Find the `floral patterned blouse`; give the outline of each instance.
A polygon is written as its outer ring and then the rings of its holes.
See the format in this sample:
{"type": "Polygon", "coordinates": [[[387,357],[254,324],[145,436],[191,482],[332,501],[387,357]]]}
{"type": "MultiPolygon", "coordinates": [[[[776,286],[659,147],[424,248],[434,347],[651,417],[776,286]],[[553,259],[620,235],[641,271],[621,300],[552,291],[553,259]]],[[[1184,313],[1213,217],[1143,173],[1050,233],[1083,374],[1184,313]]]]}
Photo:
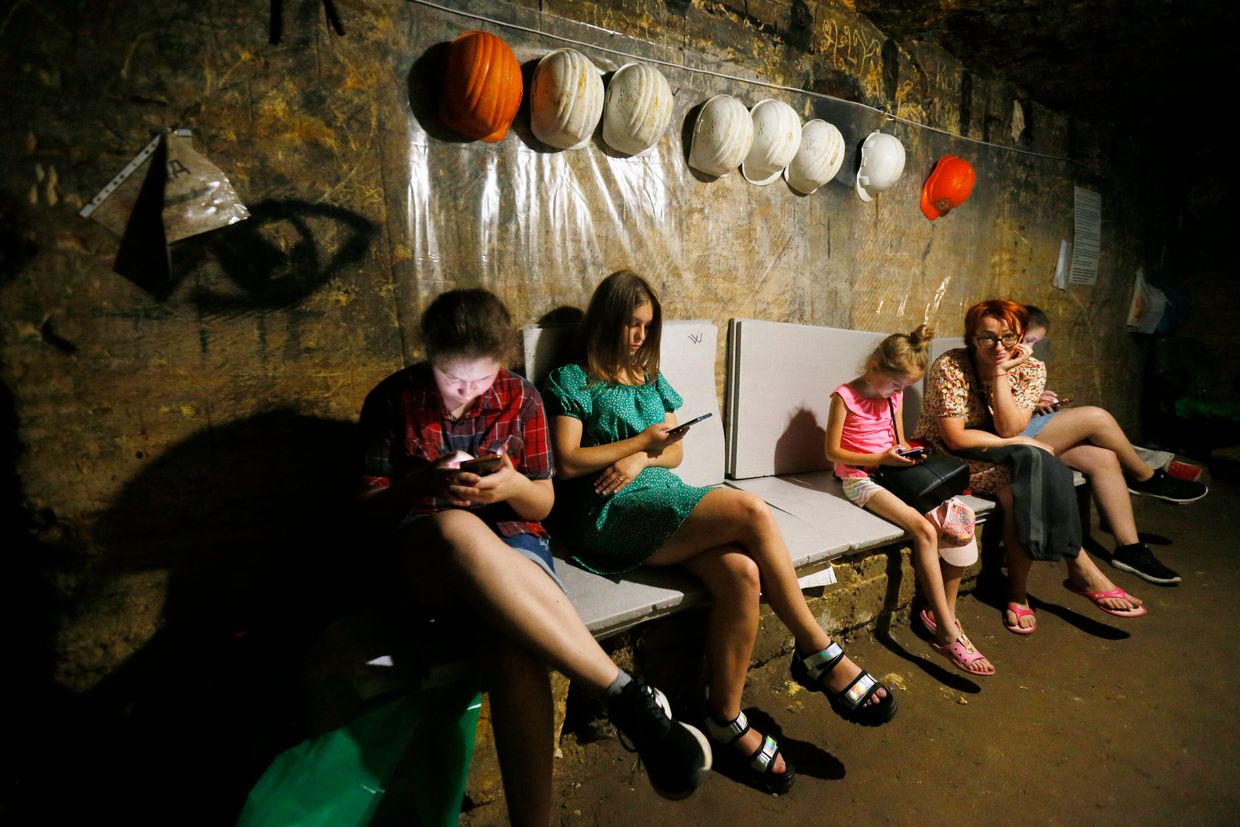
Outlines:
{"type": "MultiPolygon", "coordinates": [[[[926,392],[915,434],[929,445],[932,453],[951,454],[941,435],[939,418],[962,418],[966,428],[994,432],[994,424],[985,389],[976,377],[968,349],[962,348],[945,352],[932,365],[926,380],[926,392]]],[[[1033,411],[1046,384],[1047,376],[1045,364],[1038,359],[1030,358],[1008,372],[1008,379],[1014,401],[1020,409],[1033,411]]],[[[976,493],[989,494],[1010,484],[1009,469],[1003,465],[968,459],[970,470],[970,488],[976,493]]]]}

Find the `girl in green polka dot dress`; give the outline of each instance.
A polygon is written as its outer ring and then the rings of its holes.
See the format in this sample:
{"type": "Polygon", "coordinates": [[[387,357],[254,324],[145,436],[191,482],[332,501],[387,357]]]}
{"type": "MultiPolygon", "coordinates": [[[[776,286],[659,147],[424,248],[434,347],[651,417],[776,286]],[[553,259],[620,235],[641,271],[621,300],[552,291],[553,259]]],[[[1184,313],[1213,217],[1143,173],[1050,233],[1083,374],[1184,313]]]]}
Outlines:
{"type": "Polygon", "coordinates": [[[824,693],[837,713],[856,724],[875,725],[889,721],[896,709],[894,693],[854,664],[818,625],[804,600],[785,544],[767,505],[758,497],[736,489],[689,487],[670,470],[682,462],[684,432],[674,432],[681,399],[659,371],[661,309],[653,288],[630,270],[609,275],[595,290],[584,321],[585,359],[552,371],[543,393],[550,419],[557,474],[562,483],[556,506],[557,525],[575,552],[575,562],[597,573],[618,574],[640,566],[681,566],[702,581],[714,599],[708,622],[709,688],[706,723],[714,742],[733,748],[716,751],[716,760],[732,759],[747,783],[769,792],[784,793],[793,785],[794,767],[781,755],[774,739],[750,729],[741,708],[741,696],[757,630],[760,596],[765,595],[774,611],[794,635],[797,651],[792,660],[792,676],[806,688],[824,693]]]}

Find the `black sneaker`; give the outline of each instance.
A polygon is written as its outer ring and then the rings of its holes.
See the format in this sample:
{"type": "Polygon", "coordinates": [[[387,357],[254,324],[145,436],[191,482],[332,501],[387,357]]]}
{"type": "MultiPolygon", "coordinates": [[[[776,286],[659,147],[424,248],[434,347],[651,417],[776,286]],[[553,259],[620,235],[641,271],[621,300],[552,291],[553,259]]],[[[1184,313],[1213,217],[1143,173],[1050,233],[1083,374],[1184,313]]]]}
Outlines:
{"type": "Polygon", "coordinates": [[[1141,542],[1136,544],[1117,547],[1111,559],[1111,565],[1116,568],[1136,575],[1153,584],[1168,585],[1181,582],[1180,575],[1157,560],[1149,548],[1141,542]]]}
{"type": "Polygon", "coordinates": [[[1127,480],[1128,491],[1135,495],[1144,495],[1151,496],[1175,503],[1182,504],[1193,502],[1202,498],[1209,492],[1207,486],[1199,482],[1183,480],[1171,477],[1162,469],[1157,469],[1152,477],[1144,481],[1127,480]]]}
{"type": "Polygon", "coordinates": [[[608,713],[611,720],[638,753],[653,787],[657,793],[667,799],[678,800],[689,796],[701,783],[712,762],[712,753],[705,736],[693,726],[674,720],[666,695],[635,677],[616,698],[607,701],[608,713]]]}

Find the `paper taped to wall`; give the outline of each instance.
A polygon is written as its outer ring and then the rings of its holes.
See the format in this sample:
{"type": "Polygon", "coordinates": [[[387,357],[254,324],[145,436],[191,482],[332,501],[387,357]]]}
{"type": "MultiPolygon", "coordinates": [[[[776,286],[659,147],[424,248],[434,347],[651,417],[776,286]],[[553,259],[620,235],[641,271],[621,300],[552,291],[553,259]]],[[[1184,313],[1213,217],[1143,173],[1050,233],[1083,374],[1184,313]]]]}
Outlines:
{"type": "Polygon", "coordinates": [[[187,129],[176,129],[155,136],[78,214],[92,218],[120,236],[124,235],[131,215],[150,170],[152,156],[156,155],[161,141],[166,141],[166,176],[163,187],[163,219],[166,241],[170,243],[247,219],[249,213],[223,172],[192,147],[192,133],[187,129]]]}

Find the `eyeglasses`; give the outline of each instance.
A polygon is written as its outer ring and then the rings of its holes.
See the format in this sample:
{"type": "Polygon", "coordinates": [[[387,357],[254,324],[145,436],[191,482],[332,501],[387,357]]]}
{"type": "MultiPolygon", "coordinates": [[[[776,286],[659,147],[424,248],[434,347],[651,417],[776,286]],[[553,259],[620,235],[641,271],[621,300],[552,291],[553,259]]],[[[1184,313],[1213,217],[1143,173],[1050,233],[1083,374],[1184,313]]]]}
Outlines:
{"type": "Polygon", "coordinates": [[[1020,338],[1019,334],[1013,333],[1008,333],[998,337],[991,334],[986,334],[975,336],[974,340],[977,345],[985,349],[993,349],[1000,341],[1006,347],[1010,347],[1018,342],[1020,338]]]}

